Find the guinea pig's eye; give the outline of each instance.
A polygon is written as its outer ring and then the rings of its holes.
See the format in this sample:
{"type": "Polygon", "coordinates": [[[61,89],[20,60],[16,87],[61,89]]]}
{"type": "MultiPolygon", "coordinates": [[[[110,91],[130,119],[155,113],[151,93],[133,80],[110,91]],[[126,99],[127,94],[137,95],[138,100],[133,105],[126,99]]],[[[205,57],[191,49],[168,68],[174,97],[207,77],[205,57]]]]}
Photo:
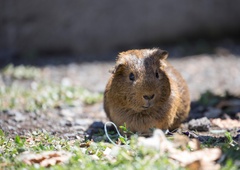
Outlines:
{"type": "Polygon", "coordinates": [[[158,77],[159,79],[159,73],[157,72],[155,74],[157,79],[158,77]]]}
{"type": "Polygon", "coordinates": [[[133,73],[130,73],[129,75],[129,79],[132,81],[136,80],[135,79],[135,77],[133,73]]]}

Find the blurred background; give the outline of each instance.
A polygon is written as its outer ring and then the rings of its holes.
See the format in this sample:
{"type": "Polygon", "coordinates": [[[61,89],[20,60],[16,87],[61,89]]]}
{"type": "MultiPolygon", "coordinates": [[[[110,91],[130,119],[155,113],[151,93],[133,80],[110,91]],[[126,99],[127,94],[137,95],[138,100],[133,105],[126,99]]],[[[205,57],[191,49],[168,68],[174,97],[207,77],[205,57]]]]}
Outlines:
{"type": "MultiPolygon", "coordinates": [[[[223,0],[214,0],[210,1],[206,0],[198,1],[185,0],[181,1],[173,0],[164,1],[154,0],[150,2],[133,0],[129,1],[124,0],[119,2],[103,0],[102,1],[60,0],[44,0],[40,1],[24,0],[0,0],[0,57],[1,63],[7,63],[16,60],[26,60],[34,63],[37,58],[42,57],[67,57],[78,61],[113,60],[119,51],[135,48],[160,47],[168,48],[173,51],[172,56],[186,55],[182,52],[194,53],[211,52],[212,42],[219,41],[224,41],[225,45],[234,44],[236,40],[240,37],[240,12],[239,8],[240,4],[238,0],[227,1],[223,0]],[[179,47],[172,49],[167,45],[176,45],[179,47]]],[[[232,52],[240,52],[236,50],[232,52]]]]}
{"type": "Polygon", "coordinates": [[[40,65],[55,65],[78,64],[85,63],[85,65],[72,65],[68,67],[70,71],[65,68],[63,71],[67,76],[78,77],[81,85],[92,90],[103,91],[108,77],[107,70],[114,64],[107,61],[114,61],[118,53],[124,50],[135,48],[146,48],[159,47],[169,51],[172,61],[187,80],[193,95],[196,87],[201,88],[196,91],[202,92],[208,89],[215,91],[217,86],[222,88],[218,91],[228,90],[236,92],[240,84],[239,76],[240,72],[239,67],[240,43],[240,1],[236,0],[229,1],[221,0],[204,0],[198,1],[186,0],[180,1],[176,0],[160,1],[159,0],[145,1],[134,0],[130,1],[110,1],[104,0],[100,1],[62,0],[44,0],[40,1],[26,0],[0,0],[0,59],[1,67],[11,63],[17,64],[40,65]],[[222,74],[222,78],[218,79],[216,75],[222,74]],[[90,73],[94,76],[92,78],[88,77],[90,73]],[[86,82],[86,78],[92,79],[86,82]],[[203,85],[203,82],[208,82],[203,85]]]}

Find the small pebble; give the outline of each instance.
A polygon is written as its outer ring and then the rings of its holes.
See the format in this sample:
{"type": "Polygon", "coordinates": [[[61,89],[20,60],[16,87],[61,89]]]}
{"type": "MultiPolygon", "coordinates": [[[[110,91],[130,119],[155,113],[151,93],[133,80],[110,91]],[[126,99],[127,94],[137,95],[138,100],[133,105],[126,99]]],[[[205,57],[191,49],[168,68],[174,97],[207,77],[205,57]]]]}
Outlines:
{"type": "Polygon", "coordinates": [[[104,126],[103,122],[97,121],[96,121],[92,123],[90,127],[93,128],[99,128],[103,129],[104,127],[104,126]]]}
{"type": "Polygon", "coordinates": [[[197,119],[193,119],[189,122],[188,129],[191,130],[199,131],[203,132],[205,131],[209,131],[210,125],[211,124],[208,118],[204,117],[203,118],[197,119]]]}
{"type": "Polygon", "coordinates": [[[15,114],[14,120],[17,122],[21,122],[25,120],[27,118],[21,113],[16,111],[15,114]]]}

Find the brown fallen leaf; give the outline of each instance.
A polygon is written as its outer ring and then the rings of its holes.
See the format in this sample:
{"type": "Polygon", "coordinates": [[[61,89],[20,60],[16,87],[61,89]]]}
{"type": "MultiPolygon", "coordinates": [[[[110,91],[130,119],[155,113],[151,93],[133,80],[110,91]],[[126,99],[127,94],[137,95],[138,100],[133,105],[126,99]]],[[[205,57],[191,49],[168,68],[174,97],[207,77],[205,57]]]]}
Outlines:
{"type": "Polygon", "coordinates": [[[229,129],[238,128],[240,127],[240,121],[228,118],[229,119],[224,119],[216,118],[218,119],[213,119],[211,120],[212,124],[213,124],[221,128],[229,129]]]}
{"type": "Polygon", "coordinates": [[[199,170],[201,167],[201,163],[198,159],[197,161],[195,161],[187,165],[186,166],[187,169],[192,170],[199,170]]]}
{"type": "Polygon", "coordinates": [[[183,150],[186,150],[189,146],[192,151],[197,150],[201,149],[200,148],[200,144],[198,140],[194,138],[195,139],[191,139],[186,136],[187,135],[174,134],[173,143],[175,148],[179,148],[183,150]]]}
{"type": "Polygon", "coordinates": [[[167,139],[164,134],[161,130],[158,129],[153,132],[153,137],[148,138],[140,137],[138,139],[138,145],[154,149],[159,150],[159,154],[160,156],[165,154],[168,153],[168,157],[172,160],[178,164],[183,167],[185,167],[191,170],[199,169],[202,170],[209,170],[207,169],[215,170],[220,169],[220,165],[215,163],[215,161],[221,157],[221,150],[218,148],[208,148],[202,149],[201,150],[199,141],[197,139],[193,139],[191,140],[182,135],[175,135],[173,136],[174,138],[172,142],[167,139]],[[192,151],[189,151],[188,147],[190,147],[192,151]]]}
{"type": "Polygon", "coordinates": [[[17,159],[29,165],[38,164],[43,167],[47,167],[58,164],[63,163],[65,163],[71,158],[72,154],[68,152],[64,151],[46,151],[38,154],[34,153],[25,152],[19,155],[18,155],[17,159]]]}
{"type": "Polygon", "coordinates": [[[200,167],[201,170],[210,169],[212,170],[219,169],[219,165],[216,165],[214,161],[215,161],[220,158],[221,154],[221,150],[218,148],[207,148],[193,152],[185,151],[170,154],[169,157],[179,162],[181,166],[188,167],[190,168],[191,166],[195,167],[196,166],[192,164],[195,164],[200,163],[199,167],[200,167]]]}
{"type": "Polygon", "coordinates": [[[201,146],[200,147],[200,142],[196,139],[191,139],[190,141],[189,139],[188,145],[191,149],[192,151],[199,150],[200,150],[201,146]]]}
{"type": "Polygon", "coordinates": [[[178,134],[176,134],[178,133],[174,134],[173,143],[175,148],[180,148],[184,150],[186,149],[189,141],[189,138],[187,136],[178,134]]]}
{"type": "Polygon", "coordinates": [[[92,141],[89,141],[85,143],[81,143],[80,146],[81,148],[85,147],[88,148],[91,144],[92,141]]]}

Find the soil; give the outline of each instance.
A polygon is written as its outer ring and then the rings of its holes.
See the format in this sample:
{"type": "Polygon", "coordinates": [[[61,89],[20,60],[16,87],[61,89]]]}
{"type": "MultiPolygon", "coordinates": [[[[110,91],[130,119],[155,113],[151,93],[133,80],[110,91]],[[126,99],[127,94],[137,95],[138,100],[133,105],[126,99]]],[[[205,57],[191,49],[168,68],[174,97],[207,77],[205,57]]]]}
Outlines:
{"type": "MultiPolygon", "coordinates": [[[[189,118],[182,126],[179,131],[191,137],[195,137],[206,141],[206,137],[222,137],[226,132],[230,132],[235,137],[234,139],[240,143],[240,83],[240,57],[230,54],[216,54],[214,55],[202,55],[185,57],[180,59],[169,59],[172,64],[180,71],[187,82],[189,86],[192,101],[191,112],[189,118]],[[229,121],[225,126],[221,126],[225,121],[229,121]],[[220,118],[223,122],[218,121],[217,118],[220,118]]],[[[108,120],[105,115],[102,102],[91,105],[81,105],[74,107],[70,107],[51,109],[44,112],[21,112],[17,110],[5,110],[0,112],[0,128],[11,136],[20,135],[28,135],[31,133],[46,132],[66,138],[71,139],[84,139],[88,137],[98,141],[98,134],[103,131],[103,124],[108,120]]],[[[71,63],[64,65],[46,65],[40,68],[44,71],[44,76],[48,79],[56,82],[60,82],[67,79],[73,84],[81,86],[95,92],[103,92],[107,81],[110,75],[108,71],[115,64],[112,62],[94,62],[90,63],[80,63],[82,64],[71,63]]],[[[1,79],[0,84],[4,84],[6,80],[1,79]]]]}

